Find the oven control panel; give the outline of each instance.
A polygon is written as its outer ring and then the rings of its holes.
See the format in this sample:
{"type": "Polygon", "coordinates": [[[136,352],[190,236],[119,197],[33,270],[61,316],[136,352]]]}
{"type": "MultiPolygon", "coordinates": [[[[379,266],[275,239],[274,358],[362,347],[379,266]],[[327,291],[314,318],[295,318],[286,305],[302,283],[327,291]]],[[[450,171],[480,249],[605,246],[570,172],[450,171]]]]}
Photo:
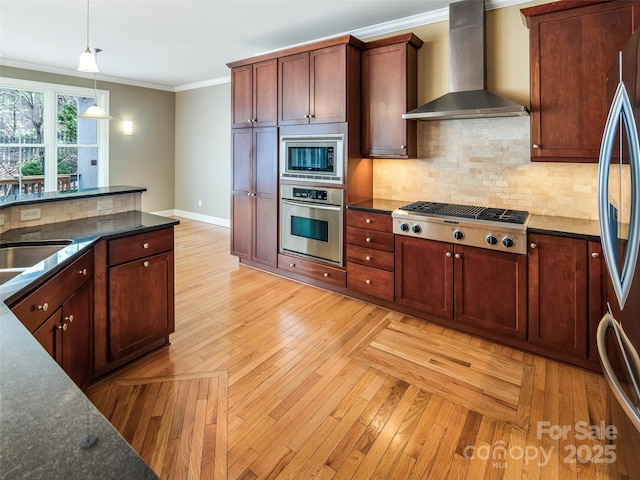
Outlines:
{"type": "Polygon", "coordinates": [[[327,190],[319,189],[303,188],[293,187],[293,198],[298,198],[314,200],[319,200],[326,201],[328,198],[327,194],[327,190]]]}

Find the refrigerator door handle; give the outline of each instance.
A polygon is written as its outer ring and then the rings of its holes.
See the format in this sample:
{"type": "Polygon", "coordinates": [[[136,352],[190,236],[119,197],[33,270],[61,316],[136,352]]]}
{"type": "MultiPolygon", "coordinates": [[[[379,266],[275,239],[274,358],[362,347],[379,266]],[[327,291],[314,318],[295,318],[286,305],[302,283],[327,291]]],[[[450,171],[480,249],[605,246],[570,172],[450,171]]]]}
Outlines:
{"type": "Polygon", "coordinates": [[[605,378],[618,402],[637,430],[640,432],[640,407],[634,404],[622,387],[618,378],[615,373],[608,356],[606,341],[607,330],[612,329],[614,332],[623,356],[626,368],[631,379],[636,396],[640,400],[640,390],[638,382],[638,375],[640,372],[640,360],[637,353],[620,325],[609,312],[601,320],[597,330],[597,345],[605,378]]]}

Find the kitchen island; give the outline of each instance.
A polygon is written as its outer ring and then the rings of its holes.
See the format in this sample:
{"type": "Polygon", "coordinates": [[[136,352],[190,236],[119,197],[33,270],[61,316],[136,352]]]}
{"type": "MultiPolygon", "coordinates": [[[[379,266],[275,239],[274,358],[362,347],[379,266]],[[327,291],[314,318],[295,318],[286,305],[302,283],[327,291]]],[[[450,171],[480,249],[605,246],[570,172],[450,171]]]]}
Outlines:
{"type": "Polygon", "coordinates": [[[111,479],[134,478],[139,479],[158,478],[63,371],[6,305],[45,279],[50,278],[99,241],[172,227],[179,221],[138,211],[129,212],[10,230],[2,234],[2,242],[11,242],[36,236],[41,240],[62,238],[72,240],[71,244],[35,268],[30,269],[0,286],[0,478],[90,478],[111,479]],[[98,440],[89,448],[81,448],[81,441],[94,434],[98,440]]]}

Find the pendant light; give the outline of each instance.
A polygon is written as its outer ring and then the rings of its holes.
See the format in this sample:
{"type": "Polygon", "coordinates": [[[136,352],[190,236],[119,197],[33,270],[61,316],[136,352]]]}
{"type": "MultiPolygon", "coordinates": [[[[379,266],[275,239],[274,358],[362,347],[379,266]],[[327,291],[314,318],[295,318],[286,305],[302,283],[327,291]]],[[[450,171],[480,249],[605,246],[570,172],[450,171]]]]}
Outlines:
{"type": "Polygon", "coordinates": [[[96,56],[97,52],[96,50],[92,50],[89,46],[89,0],[87,0],[87,43],[86,48],[81,55],[79,61],[79,65],[77,70],[82,72],[93,73],[99,72],[96,56]]]}
{"type": "MultiPolygon", "coordinates": [[[[98,96],[97,95],[97,75],[94,71],[94,104],[86,109],[83,113],[78,115],[78,118],[87,119],[112,119],[112,117],[102,109],[102,107],[98,106],[97,103],[98,96]]],[[[97,48],[94,51],[97,58],[97,54],[102,50],[97,48]]]]}

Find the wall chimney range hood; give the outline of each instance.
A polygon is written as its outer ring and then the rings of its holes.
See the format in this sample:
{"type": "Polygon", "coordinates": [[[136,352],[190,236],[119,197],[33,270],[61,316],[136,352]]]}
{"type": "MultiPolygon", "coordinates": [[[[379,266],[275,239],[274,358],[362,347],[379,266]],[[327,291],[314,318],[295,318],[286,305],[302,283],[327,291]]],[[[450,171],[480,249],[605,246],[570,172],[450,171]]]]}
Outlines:
{"type": "Polygon", "coordinates": [[[449,93],[423,105],[403,115],[403,119],[432,120],[514,116],[528,116],[528,111],[526,107],[488,91],[486,87],[485,54],[485,15],[484,0],[464,0],[449,4],[449,93]]]}

